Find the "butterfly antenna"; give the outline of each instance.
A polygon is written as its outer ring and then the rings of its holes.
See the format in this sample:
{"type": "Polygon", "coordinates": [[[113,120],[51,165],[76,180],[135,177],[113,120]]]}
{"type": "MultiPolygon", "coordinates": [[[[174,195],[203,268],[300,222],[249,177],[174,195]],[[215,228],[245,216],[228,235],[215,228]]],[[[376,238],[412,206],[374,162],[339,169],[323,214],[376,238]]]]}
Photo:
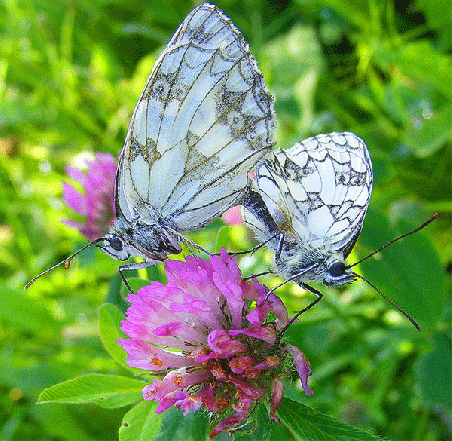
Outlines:
{"type": "Polygon", "coordinates": [[[55,268],[56,268],[61,265],[64,264],[65,269],[68,269],[71,261],[74,257],[89,247],[93,245],[95,245],[101,241],[105,240],[105,238],[100,238],[94,240],[90,242],[79,250],[74,253],[68,257],[56,264],[52,266],[36,276],[32,279],[25,285],[24,289],[28,289],[35,281],[55,268]]]}
{"type": "Polygon", "coordinates": [[[356,273],[353,273],[354,276],[364,281],[378,293],[395,308],[407,318],[414,326],[420,332],[420,328],[417,322],[407,313],[399,307],[393,302],[388,298],[378,289],[369,281],[362,276],[356,273]]]}
{"type": "MultiPolygon", "coordinates": [[[[435,213],[433,216],[421,225],[413,230],[402,235],[392,240],[388,243],[375,251],[374,251],[362,259],[355,263],[347,266],[346,268],[348,269],[353,267],[359,264],[388,247],[394,243],[398,241],[419,231],[435,220],[439,215],[439,213],[435,213]]],[[[368,281],[364,279],[367,283],[369,283],[368,281]]],[[[361,278],[360,276],[357,277],[361,278]]]]}

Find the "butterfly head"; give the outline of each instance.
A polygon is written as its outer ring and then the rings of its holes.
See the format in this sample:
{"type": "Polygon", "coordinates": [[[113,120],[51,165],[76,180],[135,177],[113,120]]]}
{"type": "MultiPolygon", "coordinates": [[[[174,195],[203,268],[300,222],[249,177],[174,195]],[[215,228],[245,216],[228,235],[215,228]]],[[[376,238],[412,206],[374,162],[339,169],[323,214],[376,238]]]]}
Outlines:
{"type": "Polygon", "coordinates": [[[340,286],[351,283],[357,278],[354,274],[346,264],[343,258],[334,256],[332,259],[325,261],[324,266],[324,270],[323,279],[322,283],[327,286],[340,286]]]}
{"type": "Polygon", "coordinates": [[[156,225],[143,224],[135,223],[133,225],[122,217],[118,217],[115,222],[104,236],[104,243],[100,248],[108,255],[114,259],[124,261],[132,257],[138,257],[148,261],[162,261],[166,259],[169,254],[176,254],[182,251],[179,241],[163,228],[156,225]]]}
{"type": "Polygon", "coordinates": [[[135,255],[133,248],[127,242],[126,238],[114,232],[112,232],[105,235],[104,245],[100,246],[101,250],[111,257],[117,260],[125,261],[126,260],[133,255],[135,255]]]}
{"type": "Polygon", "coordinates": [[[351,283],[357,278],[346,264],[342,253],[333,252],[323,253],[319,250],[306,250],[300,246],[296,246],[292,248],[284,246],[280,254],[275,256],[275,262],[281,274],[293,278],[299,282],[303,282],[314,281],[329,286],[340,286],[351,283]]]}

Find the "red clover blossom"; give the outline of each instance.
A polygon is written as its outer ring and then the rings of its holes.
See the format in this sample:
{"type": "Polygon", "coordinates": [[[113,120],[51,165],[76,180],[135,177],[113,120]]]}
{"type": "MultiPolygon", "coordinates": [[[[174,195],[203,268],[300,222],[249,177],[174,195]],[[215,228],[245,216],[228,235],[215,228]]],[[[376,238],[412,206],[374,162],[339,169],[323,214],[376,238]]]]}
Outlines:
{"type": "Polygon", "coordinates": [[[219,256],[215,255],[208,260],[188,256],[185,262],[173,260],[165,261],[167,285],[155,281],[128,296],[127,300],[131,303],[121,329],[129,338],[119,339],[119,343],[127,352],[127,362],[129,366],[151,371],[160,378],[143,388],[144,400],[155,400],[158,404],[156,412],[160,413],[173,406],[183,410],[185,415],[192,410],[196,411],[202,406],[217,416],[220,421],[210,434],[210,439],[224,431],[231,430],[247,419],[255,403],[262,399],[270,404],[270,417],[279,423],[275,414],[283,396],[284,387],[282,379],[296,368],[306,395],[312,395],[313,391],[306,384],[312,372],[306,358],[298,348],[278,341],[277,334],[288,322],[287,310],[280,299],[272,293],[263,304],[268,289],[255,280],[251,283],[242,279],[236,258],[230,256],[222,249],[219,256]]]}
{"type": "Polygon", "coordinates": [[[115,177],[117,166],[115,160],[112,155],[108,154],[95,153],[96,161],[88,161],[88,169],[86,173],[75,168],[67,167],[67,172],[70,177],[82,185],[85,192],[81,193],[72,186],[63,182],[63,199],[66,204],[75,211],[87,219],[84,223],[62,220],[68,225],[77,228],[89,241],[103,236],[115,219],[114,196],[115,177]]]}

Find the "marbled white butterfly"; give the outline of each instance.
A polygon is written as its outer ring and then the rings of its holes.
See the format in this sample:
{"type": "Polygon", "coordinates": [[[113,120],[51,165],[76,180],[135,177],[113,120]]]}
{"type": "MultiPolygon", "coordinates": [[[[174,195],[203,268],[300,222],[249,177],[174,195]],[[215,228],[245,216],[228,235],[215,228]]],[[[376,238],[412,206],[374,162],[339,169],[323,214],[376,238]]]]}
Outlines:
{"type": "MultiPolygon", "coordinates": [[[[347,266],[346,261],[359,236],[370,200],[373,178],[371,160],[365,143],[351,132],[344,132],[319,135],[309,138],[287,150],[275,150],[271,158],[264,158],[258,166],[255,178],[251,183],[243,207],[243,217],[260,239],[274,250],[276,272],[287,279],[284,283],[292,280],[318,297],[296,315],[294,319],[320,301],[322,294],[305,282],[313,281],[329,286],[339,286],[353,282],[357,278],[363,279],[409,319],[418,330],[418,325],[411,317],[388,299],[368,281],[350,269],[358,263],[347,266]]],[[[436,215],[420,227],[398,238],[371,254],[372,255],[399,239],[419,230],[432,221],[436,215]]]]}
{"type": "MultiPolygon", "coordinates": [[[[105,236],[87,245],[105,242],[100,248],[113,258],[124,261],[130,257],[140,257],[146,261],[120,267],[121,277],[123,269],[142,268],[163,260],[170,254],[181,252],[181,242],[192,243],[179,232],[198,230],[219,217],[229,208],[239,203],[247,184],[248,172],[272,149],[274,142],[275,117],[272,96],[242,34],[215,5],[203,4],[191,12],[182,23],[155,64],[133,114],[117,168],[115,202],[117,219],[105,236]]],[[[75,254],[47,271],[63,263],[68,264],[75,254]]]]}

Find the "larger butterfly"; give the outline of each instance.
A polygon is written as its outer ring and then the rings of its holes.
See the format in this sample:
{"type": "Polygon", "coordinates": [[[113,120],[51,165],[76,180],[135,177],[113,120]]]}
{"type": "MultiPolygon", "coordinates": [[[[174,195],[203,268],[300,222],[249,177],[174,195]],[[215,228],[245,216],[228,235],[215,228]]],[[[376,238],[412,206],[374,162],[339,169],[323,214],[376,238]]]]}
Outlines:
{"type": "Polygon", "coordinates": [[[367,148],[363,141],[351,132],[344,132],[319,135],[309,138],[287,150],[276,150],[271,158],[261,160],[244,203],[243,216],[259,238],[270,246],[275,253],[275,265],[278,273],[317,295],[317,299],[299,313],[303,312],[318,302],[323,295],[305,282],[313,281],[334,287],[353,282],[357,276],[346,266],[345,261],[358,239],[367,210],[371,194],[373,177],[371,161],[367,148]]]}
{"type": "MultiPolygon", "coordinates": [[[[113,258],[123,261],[135,256],[143,258],[144,262],[120,266],[120,274],[125,269],[144,267],[163,260],[170,254],[181,252],[181,241],[190,243],[180,232],[197,230],[219,217],[229,208],[239,203],[247,184],[248,173],[273,147],[276,122],[272,96],[242,34],[215,5],[203,4],[191,12],[182,23],[155,64],[133,114],[117,168],[115,202],[117,219],[105,236],[89,244],[104,242],[101,249],[113,258]]],[[[62,262],[68,263],[73,256],[62,262]]]]}

